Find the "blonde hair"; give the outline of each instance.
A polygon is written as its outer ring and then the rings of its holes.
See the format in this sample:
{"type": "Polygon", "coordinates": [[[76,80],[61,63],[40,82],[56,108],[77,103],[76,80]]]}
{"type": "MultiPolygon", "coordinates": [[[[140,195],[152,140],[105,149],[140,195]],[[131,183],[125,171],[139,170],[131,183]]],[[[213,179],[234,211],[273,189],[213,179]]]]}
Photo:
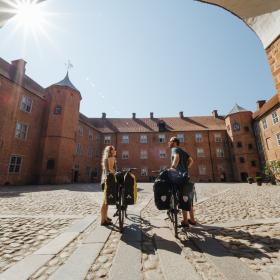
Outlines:
{"type": "Polygon", "coordinates": [[[101,165],[103,170],[107,169],[106,168],[106,163],[105,163],[111,155],[112,150],[114,150],[114,147],[112,146],[106,146],[103,152],[102,156],[101,165]]]}

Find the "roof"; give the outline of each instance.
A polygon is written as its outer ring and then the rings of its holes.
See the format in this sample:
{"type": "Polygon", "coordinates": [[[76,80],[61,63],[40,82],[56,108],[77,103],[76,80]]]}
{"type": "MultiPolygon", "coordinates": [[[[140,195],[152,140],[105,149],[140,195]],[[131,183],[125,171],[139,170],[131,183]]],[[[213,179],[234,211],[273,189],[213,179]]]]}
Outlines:
{"type": "Polygon", "coordinates": [[[90,127],[98,131],[99,132],[100,132],[90,121],[86,116],[81,113],[79,113],[79,121],[83,122],[90,127]]]}
{"type": "Polygon", "coordinates": [[[249,111],[242,107],[237,104],[235,104],[235,105],[232,109],[228,114],[229,115],[235,114],[236,113],[245,112],[249,112],[249,111]]]}
{"type": "Polygon", "coordinates": [[[25,74],[20,80],[16,78],[15,72],[16,70],[15,66],[11,64],[4,60],[5,59],[0,58],[0,74],[9,80],[19,85],[25,89],[41,97],[44,97],[45,93],[45,89],[25,74]]]}
{"type": "Polygon", "coordinates": [[[118,132],[123,133],[138,132],[142,133],[155,132],[159,132],[158,122],[164,121],[166,125],[166,130],[175,132],[186,131],[219,130],[225,130],[226,128],[225,124],[224,117],[215,118],[212,116],[201,116],[199,117],[186,117],[182,118],[176,117],[170,117],[158,119],[156,118],[89,118],[89,120],[97,129],[103,133],[113,133],[118,132]]]}
{"type": "Polygon", "coordinates": [[[280,104],[280,93],[276,94],[261,107],[260,109],[253,113],[253,119],[257,119],[261,117],[270,111],[276,106],[280,104]]]}
{"type": "Polygon", "coordinates": [[[58,86],[63,86],[68,87],[74,90],[79,92],[79,91],[72,83],[69,78],[69,74],[67,70],[67,73],[64,79],[61,81],[53,85],[58,86]]]}

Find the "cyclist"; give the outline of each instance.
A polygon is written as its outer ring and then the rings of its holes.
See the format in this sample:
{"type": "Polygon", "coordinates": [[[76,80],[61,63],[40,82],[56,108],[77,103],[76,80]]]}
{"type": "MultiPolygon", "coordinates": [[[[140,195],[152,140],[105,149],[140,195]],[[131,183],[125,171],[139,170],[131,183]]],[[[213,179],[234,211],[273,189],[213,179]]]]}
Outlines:
{"type": "MultiPolygon", "coordinates": [[[[115,174],[116,172],[116,151],[115,147],[110,145],[110,146],[105,147],[102,158],[101,167],[102,165],[102,173],[101,184],[103,191],[104,189],[104,185],[106,176],[110,173],[115,174]]],[[[108,216],[108,206],[106,201],[105,192],[104,194],[104,200],[101,209],[101,225],[103,226],[107,226],[112,224],[111,220],[108,216]]]]}
{"type": "MultiPolygon", "coordinates": [[[[193,160],[186,151],[179,147],[180,143],[179,139],[175,137],[171,137],[170,141],[169,139],[168,145],[171,150],[171,167],[169,170],[169,177],[172,183],[179,185],[182,183],[183,176],[188,176],[188,169],[192,166],[193,162],[193,160]]],[[[189,223],[193,225],[197,224],[196,223],[194,217],[193,201],[190,201],[190,209],[189,211],[190,217],[189,221],[188,218],[188,211],[183,210],[183,220],[180,224],[184,227],[188,227],[189,223]]]]}

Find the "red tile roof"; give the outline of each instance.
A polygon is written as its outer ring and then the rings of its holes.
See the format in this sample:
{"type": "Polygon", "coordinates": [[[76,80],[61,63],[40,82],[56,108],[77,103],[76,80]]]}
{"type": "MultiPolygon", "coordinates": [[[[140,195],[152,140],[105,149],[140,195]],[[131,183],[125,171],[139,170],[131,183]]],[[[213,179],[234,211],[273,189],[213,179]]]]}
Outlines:
{"type": "Polygon", "coordinates": [[[270,111],[276,106],[280,104],[280,93],[279,93],[275,95],[263,105],[260,109],[253,113],[253,119],[258,119],[270,111]]]}
{"type": "Polygon", "coordinates": [[[214,130],[225,130],[226,128],[225,124],[224,117],[215,118],[212,116],[202,116],[198,117],[187,117],[181,118],[177,117],[157,118],[134,118],[89,118],[89,121],[100,131],[104,133],[110,133],[119,132],[123,133],[138,132],[159,132],[158,124],[161,120],[165,122],[167,131],[178,131],[176,132],[185,131],[191,131],[214,130]]]}

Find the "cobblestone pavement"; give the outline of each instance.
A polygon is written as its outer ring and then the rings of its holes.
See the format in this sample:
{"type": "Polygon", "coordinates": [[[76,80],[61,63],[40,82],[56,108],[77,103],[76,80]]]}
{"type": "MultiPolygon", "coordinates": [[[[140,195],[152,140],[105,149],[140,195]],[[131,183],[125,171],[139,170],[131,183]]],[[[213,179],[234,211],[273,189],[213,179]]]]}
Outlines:
{"type": "MultiPolygon", "coordinates": [[[[261,186],[242,184],[208,184],[196,185],[198,201],[195,206],[197,222],[203,225],[202,229],[207,236],[216,240],[231,254],[261,279],[280,280],[280,219],[271,222],[271,218],[280,218],[280,186],[261,186]]],[[[0,273],[8,270],[65,232],[69,227],[87,217],[98,214],[103,197],[97,185],[89,185],[21,187],[0,189],[0,273]]],[[[158,211],[153,203],[152,184],[138,184],[139,192],[137,205],[141,205],[139,220],[142,239],[140,249],[141,268],[138,277],[148,280],[166,279],[155,239],[155,226],[151,221],[157,217],[163,221],[166,216],[165,211],[158,211]]],[[[219,267],[209,259],[209,254],[200,249],[193,240],[196,231],[202,226],[180,231],[179,239],[163,241],[178,245],[181,251],[180,255],[184,258],[185,262],[191,264],[200,279],[207,280],[224,280],[228,279],[219,267]]],[[[67,265],[69,258],[82,246],[86,246],[85,240],[93,234],[99,238],[103,235],[99,217],[84,228],[56,254],[42,265],[34,270],[26,279],[43,280],[53,276],[59,269],[67,265]]],[[[115,264],[114,260],[122,235],[118,232],[117,227],[113,227],[104,243],[85,271],[87,271],[81,279],[115,279],[109,274],[115,264]]],[[[167,229],[172,227],[169,220],[165,220],[167,229]]],[[[133,236],[137,237],[137,232],[132,232],[133,236]]],[[[129,207],[132,211],[135,206],[129,207]]],[[[128,241],[127,247],[131,246],[128,241]]]]}

